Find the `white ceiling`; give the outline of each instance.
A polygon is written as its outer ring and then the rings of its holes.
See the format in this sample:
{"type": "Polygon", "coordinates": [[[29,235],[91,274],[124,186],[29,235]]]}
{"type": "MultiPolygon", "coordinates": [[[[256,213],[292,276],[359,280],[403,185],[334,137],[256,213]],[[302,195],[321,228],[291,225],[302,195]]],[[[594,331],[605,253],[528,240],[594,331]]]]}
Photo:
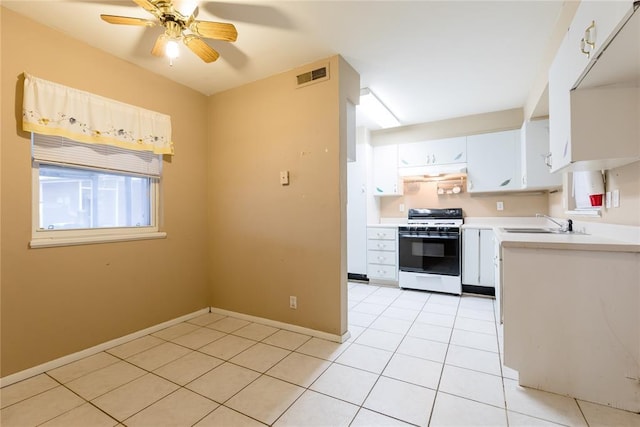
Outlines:
{"type": "Polygon", "coordinates": [[[162,29],[107,24],[99,18],[100,13],[145,18],[153,17],[130,0],[79,0],[17,1],[3,0],[2,5],[142,67],[208,95],[232,88],[336,54],[342,55],[361,75],[361,87],[369,87],[393,112],[403,125],[414,124],[467,115],[523,107],[535,77],[541,72],[540,64],[563,1],[518,0],[504,1],[293,1],[229,0],[225,2],[200,1],[198,19],[234,23],[240,35],[235,43],[207,40],[220,54],[220,59],[207,65],[182,46],[181,55],[171,67],[166,59],[153,57],[149,52],[162,29]]]}

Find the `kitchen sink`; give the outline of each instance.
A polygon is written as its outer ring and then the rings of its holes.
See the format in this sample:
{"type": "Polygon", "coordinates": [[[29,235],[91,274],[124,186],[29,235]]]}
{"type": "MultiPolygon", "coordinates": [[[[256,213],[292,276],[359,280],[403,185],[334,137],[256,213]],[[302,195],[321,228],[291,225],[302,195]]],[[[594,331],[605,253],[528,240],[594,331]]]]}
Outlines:
{"type": "Polygon", "coordinates": [[[502,228],[503,231],[510,233],[524,233],[545,234],[585,234],[585,233],[574,231],[564,231],[558,228],[518,228],[515,227],[511,228],[502,228]]]}

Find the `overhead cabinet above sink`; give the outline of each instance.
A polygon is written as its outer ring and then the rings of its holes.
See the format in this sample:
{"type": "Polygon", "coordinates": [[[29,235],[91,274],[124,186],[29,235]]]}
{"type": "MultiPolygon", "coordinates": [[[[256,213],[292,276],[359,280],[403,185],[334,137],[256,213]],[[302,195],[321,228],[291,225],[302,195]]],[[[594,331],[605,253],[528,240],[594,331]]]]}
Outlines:
{"type": "Polygon", "coordinates": [[[640,13],[631,0],[610,2],[581,2],[570,27],[549,70],[550,162],[551,171],[597,170],[614,168],[640,159],[639,125],[640,119],[640,78],[638,67],[640,60],[640,13]]]}

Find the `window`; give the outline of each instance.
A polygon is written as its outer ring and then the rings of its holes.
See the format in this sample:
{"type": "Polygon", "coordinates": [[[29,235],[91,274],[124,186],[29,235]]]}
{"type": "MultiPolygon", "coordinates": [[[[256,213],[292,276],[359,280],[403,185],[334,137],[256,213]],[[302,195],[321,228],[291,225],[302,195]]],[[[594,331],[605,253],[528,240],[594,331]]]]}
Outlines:
{"type": "Polygon", "coordinates": [[[111,146],[79,143],[63,137],[34,134],[32,135],[33,159],[33,218],[34,226],[32,247],[51,246],[164,237],[164,233],[158,233],[158,196],[161,167],[161,156],[145,151],[138,152],[111,146]]]}
{"type": "Polygon", "coordinates": [[[25,73],[22,116],[22,129],[32,133],[32,234],[31,247],[58,246],[113,241],[161,238],[167,235],[158,230],[159,187],[163,155],[174,155],[170,116],[99,96],[35,77],[25,73]]]}

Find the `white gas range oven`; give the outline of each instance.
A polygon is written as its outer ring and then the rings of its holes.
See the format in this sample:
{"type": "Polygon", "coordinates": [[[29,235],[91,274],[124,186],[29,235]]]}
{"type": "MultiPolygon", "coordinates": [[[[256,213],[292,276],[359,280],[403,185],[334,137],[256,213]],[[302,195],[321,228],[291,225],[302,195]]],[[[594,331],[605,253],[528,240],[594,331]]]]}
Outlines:
{"type": "Polygon", "coordinates": [[[463,213],[461,208],[449,209],[409,209],[408,216],[408,225],[398,227],[399,247],[399,287],[407,289],[415,289],[448,293],[460,295],[462,291],[461,274],[461,227],[463,223],[463,213]]]}

